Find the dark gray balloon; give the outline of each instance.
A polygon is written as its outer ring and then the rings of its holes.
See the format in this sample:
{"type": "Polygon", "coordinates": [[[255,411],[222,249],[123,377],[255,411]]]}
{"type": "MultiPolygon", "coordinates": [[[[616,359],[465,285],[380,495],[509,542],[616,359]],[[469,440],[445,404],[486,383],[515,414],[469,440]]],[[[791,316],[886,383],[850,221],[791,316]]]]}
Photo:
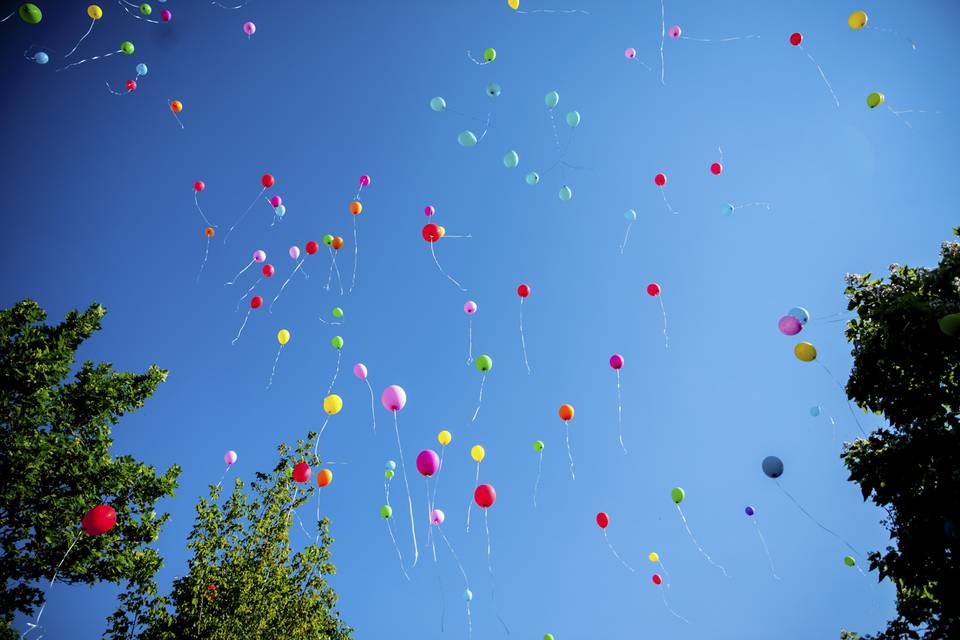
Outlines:
{"type": "Polygon", "coordinates": [[[775,456],[767,456],[762,462],[762,470],[768,477],[776,479],[781,476],[784,470],[784,466],[782,460],[775,456]]]}

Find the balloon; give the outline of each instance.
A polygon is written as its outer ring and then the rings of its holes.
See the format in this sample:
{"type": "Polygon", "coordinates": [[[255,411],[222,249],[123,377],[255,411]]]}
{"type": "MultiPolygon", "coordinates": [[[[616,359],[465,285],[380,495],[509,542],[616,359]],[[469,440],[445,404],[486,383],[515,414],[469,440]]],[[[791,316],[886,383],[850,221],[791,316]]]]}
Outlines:
{"type": "Polygon", "coordinates": [[[540,180],[540,176],[535,172],[530,172],[525,176],[525,180],[528,185],[534,185],[538,184],[540,180]]]}
{"type": "Polygon", "coordinates": [[[678,25],[672,25],[668,31],[668,35],[673,39],[679,39],[682,33],[681,27],[678,25]]]}
{"type": "Polygon", "coordinates": [[[478,306],[476,302],[471,300],[468,300],[463,307],[464,312],[468,315],[472,315],[476,313],[478,309],[478,306]]]}
{"type": "Polygon", "coordinates": [[[796,32],[789,37],[789,41],[791,45],[795,46],[799,46],[802,42],[803,38],[802,33],[796,32]]]}
{"type": "Polygon", "coordinates": [[[856,560],[852,556],[846,555],[843,560],[845,565],[849,567],[854,567],[856,564],[856,560]]]}
{"type": "MultiPolygon", "coordinates": [[[[251,298],[250,305],[251,309],[256,309],[261,307],[263,303],[263,299],[261,295],[256,295],[251,298]]],[[[279,335],[278,338],[279,340],[279,335]]]]}
{"type": "Polygon", "coordinates": [[[475,361],[475,365],[478,371],[480,371],[484,373],[492,369],[493,363],[492,358],[489,356],[484,354],[479,356],[475,361]]]}
{"type": "Polygon", "coordinates": [[[285,471],[285,474],[288,476],[286,477],[292,478],[293,471],[292,467],[288,467],[285,471]]]}
{"type": "Polygon", "coordinates": [[[796,318],[800,321],[802,325],[806,325],[810,318],[809,312],[805,308],[801,307],[794,307],[787,312],[787,314],[796,318]]]}
{"type": "Polygon", "coordinates": [[[551,91],[546,94],[544,99],[547,107],[551,109],[555,108],[559,102],[559,94],[555,91],[551,91]]]}
{"type": "Polygon", "coordinates": [[[385,478],[389,480],[393,478],[395,474],[394,470],[388,469],[386,470],[385,471],[385,478]]]}
{"type": "Polygon", "coordinates": [[[312,255],[316,254],[319,250],[319,244],[315,241],[311,240],[305,245],[305,249],[308,254],[312,255]]]}
{"type": "Polygon", "coordinates": [[[47,64],[49,61],[49,57],[47,53],[41,51],[34,54],[33,59],[37,64],[47,64]]]}
{"type": "Polygon", "coordinates": [[[731,216],[734,212],[735,208],[733,205],[728,203],[723,206],[722,210],[722,214],[727,217],[731,216]]]}
{"type": "Polygon", "coordinates": [[[183,105],[181,101],[177,100],[170,101],[170,109],[175,113],[180,113],[183,109],[183,105]]]}
{"type": "Polygon", "coordinates": [[[655,585],[661,585],[662,583],[662,579],[660,575],[658,574],[653,574],[652,579],[652,580],[655,585]]]}
{"type": "Polygon", "coordinates": [[[396,462],[390,460],[389,459],[385,465],[386,470],[391,470],[391,471],[396,469],[396,462]]]}
{"type": "Polygon", "coordinates": [[[381,397],[381,402],[383,407],[389,411],[397,411],[402,410],[406,403],[406,394],[403,388],[397,385],[390,385],[383,390],[381,397]]]}
{"type": "Polygon", "coordinates": [[[517,168],[519,161],[519,157],[518,153],[514,150],[510,150],[504,155],[503,159],[503,163],[506,168],[517,168]]]}
{"type": "Polygon", "coordinates": [[[660,558],[657,552],[651,552],[648,556],[649,561],[654,563],[659,562],[660,558]]]}
{"type": "Polygon", "coordinates": [[[279,195],[275,195],[270,198],[269,202],[271,206],[275,208],[279,207],[282,203],[282,199],[279,195]]]}
{"type": "Polygon", "coordinates": [[[438,454],[432,450],[428,449],[419,453],[416,459],[416,467],[419,473],[426,477],[431,477],[439,470],[440,460],[438,454]]]}
{"type": "Polygon", "coordinates": [[[573,193],[571,188],[567,185],[563,185],[560,189],[558,195],[559,199],[564,202],[569,201],[572,197],[573,193]]]}
{"type": "Polygon", "coordinates": [[[289,341],[291,336],[289,331],[285,329],[281,329],[277,335],[277,339],[280,345],[285,345],[289,341]]]}
{"type": "Polygon", "coordinates": [[[322,239],[323,244],[328,247],[332,246],[334,238],[334,236],[330,234],[325,234],[322,239]]]}
{"type": "Polygon", "coordinates": [[[685,496],[685,492],[683,488],[679,487],[674,487],[671,491],[671,498],[676,504],[680,504],[684,500],[685,496]]]}
{"type": "Polygon", "coordinates": [[[472,600],[473,596],[472,592],[470,589],[466,589],[463,593],[463,597],[465,601],[469,602],[472,600]]]}
{"type": "Polygon", "coordinates": [[[144,3],[139,6],[139,8],[140,12],[144,15],[150,15],[152,12],[152,8],[149,4],[145,3],[144,3]]]}
{"type": "Polygon", "coordinates": [[[646,291],[650,296],[654,297],[659,296],[661,292],[661,288],[659,284],[655,283],[652,283],[647,286],[646,291]]]}
{"type": "Polygon", "coordinates": [[[340,236],[335,236],[332,241],[332,246],[334,250],[338,250],[342,248],[344,244],[344,239],[340,236]]]}
{"type": "Polygon", "coordinates": [[[609,518],[607,513],[603,512],[599,512],[596,516],[596,521],[598,525],[601,529],[605,529],[609,524],[609,518]]]}
{"type": "Polygon", "coordinates": [[[802,326],[799,320],[792,315],[782,316],[778,322],[778,328],[781,333],[788,336],[794,336],[802,330],[802,326]]]}
{"type": "Polygon", "coordinates": [[[358,201],[354,201],[350,203],[349,209],[350,213],[354,215],[359,215],[362,211],[362,203],[358,201]]]}
{"type": "Polygon", "coordinates": [[[873,108],[880,106],[885,103],[885,98],[884,94],[877,92],[872,92],[867,97],[867,103],[868,107],[873,108]]]}
{"type": "Polygon", "coordinates": [[[497,97],[501,95],[501,88],[499,84],[495,83],[490,83],[487,87],[486,91],[489,96],[493,97],[497,97]]]}
{"type": "Polygon", "coordinates": [[[252,260],[258,263],[263,263],[266,259],[266,255],[265,251],[261,250],[257,250],[253,253],[252,260]]]}
{"type": "Polygon", "coordinates": [[[654,181],[656,185],[661,187],[665,185],[667,181],[666,175],[662,173],[659,173],[655,175],[654,181]]]}
{"type": "Polygon", "coordinates": [[[368,373],[367,367],[362,363],[356,363],[353,368],[353,372],[356,377],[361,380],[366,380],[368,373]]]}
{"type": "Polygon", "coordinates": [[[474,445],[471,449],[470,453],[471,457],[475,462],[480,463],[485,457],[485,450],[483,446],[479,445],[474,445]]]}
{"type": "Polygon", "coordinates": [[[333,478],[333,474],[331,470],[327,469],[321,469],[318,473],[316,478],[317,484],[321,488],[326,486],[331,483],[333,478]]]}
{"type": "Polygon", "coordinates": [[[197,192],[202,192],[205,188],[205,183],[202,181],[196,181],[193,186],[194,190],[197,192]]]}
{"type": "Polygon", "coordinates": [[[425,216],[430,217],[434,215],[436,211],[434,207],[432,205],[428,205],[424,208],[424,212],[425,216]]]}
{"type": "Polygon", "coordinates": [[[476,136],[472,131],[466,130],[459,134],[457,139],[460,145],[464,147],[470,147],[475,145],[478,141],[476,136]]]}
{"type": "Polygon", "coordinates": [[[256,26],[252,21],[248,21],[243,24],[243,31],[246,35],[251,36],[256,32],[256,26]]]}
{"type": "Polygon", "coordinates": [[[133,92],[132,91],[136,90],[137,86],[136,81],[131,79],[132,80],[128,80],[125,84],[125,88],[129,91],[133,92]]]}
{"type": "Polygon", "coordinates": [[[581,117],[578,111],[571,111],[566,114],[566,121],[569,127],[574,128],[578,127],[581,121],[581,117]]]}
{"type": "Polygon", "coordinates": [[[478,506],[485,509],[490,507],[496,502],[496,492],[493,486],[488,484],[481,484],[475,488],[474,497],[475,501],[478,506]]]}
{"type": "Polygon", "coordinates": [[[344,339],[340,336],[334,336],[331,340],[331,345],[336,349],[341,349],[344,345],[344,339]]]}
{"type": "Polygon", "coordinates": [[[338,394],[330,394],[324,398],[323,403],[324,411],[329,415],[335,415],[341,411],[343,406],[343,400],[338,394]]]}
{"type": "Polygon", "coordinates": [[[517,289],[518,296],[522,298],[526,298],[531,294],[531,289],[529,285],[525,284],[520,284],[517,289]]]}
{"type": "Polygon", "coordinates": [[[637,215],[636,211],[632,209],[628,209],[624,214],[625,219],[631,222],[637,220],[637,215]]]}
{"type": "Polygon", "coordinates": [[[622,355],[618,354],[614,354],[610,357],[609,362],[611,367],[617,370],[621,369],[624,364],[624,359],[622,355]]]}
{"type": "Polygon", "coordinates": [[[452,440],[452,435],[448,430],[443,430],[438,433],[437,439],[441,446],[446,446],[450,444],[452,440]]]}
{"type": "Polygon", "coordinates": [[[755,513],[755,509],[751,506],[746,506],[744,510],[746,515],[749,516],[753,516],[755,513]]]}
{"type": "Polygon", "coordinates": [[[167,9],[163,9],[160,14],[161,22],[170,22],[172,19],[172,12],[167,9]]]}
{"type": "Polygon", "coordinates": [[[635,48],[631,47],[630,47],[625,50],[624,54],[627,59],[634,59],[636,56],[636,52],[635,48]]]}
{"type": "Polygon", "coordinates": [[[233,464],[237,461],[238,457],[236,451],[230,450],[225,453],[224,458],[225,463],[229,465],[233,464]]]}
{"type": "Polygon", "coordinates": [[[298,246],[294,245],[289,248],[288,253],[291,259],[296,260],[300,257],[300,250],[298,246]]]}
{"type": "Polygon", "coordinates": [[[794,348],[794,355],[800,360],[804,362],[811,362],[815,360],[817,355],[816,349],[810,342],[799,342],[794,348]]]}
{"type": "Polygon", "coordinates": [[[509,7],[513,10],[518,10],[519,6],[519,0],[507,0],[507,3],[509,7]]]}
{"type": "Polygon", "coordinates": [[[868,18],[867,14],[863,11],[860,10],[852,12],[848,18],[848,24],[851,29],[856,30],[862,29],[867,24],[868,18]]]}
{"type": "Polygon", "coordinates": [[[81,521],[81,529],[89,536],[98,536],[107,532],[115,525],[117,517],[116,511],[110,506],[105,504],[101,504],[89,510],[83,517],[81,521]]]}
{"type": "Polygon", "coordinates": [[[19,7],[18,12],[19,17],[27,24],[38,24],[42,19],[42,13],[38,6],[32,3],[24,3],[19,7]]]}
{"type": "Polygon", "coordinates": [[[441,235],[440,234],[438,225],[431,223],[429,223],[422,228],[422,236],[425,241],[432,243],[440,239],[441,235]]]}
{"type": "Polygon", "coordinates": [[[380,509],[380,516],[384,519],[388,519],[392,517],[392,508],[388,505],[383,505],[380,509]]]}
{"type": "Polygon", "coordinates": [[[305,462],[300,462],[294,465],[292,477],[295,482],[304,483],[308,481],[312,473],[310,466],[305,462]]]}
{"type": "Polygon", "coordinates": [[[782,460],[775,456],[768,456],[763,459],[762,464],[762,469],[765,475],[773,479],[775,479],[781,476],[784,470],[784,466],[782,460]]]}
{"type": "Polygon", "coordinates": [[[431,99],[429,104],[431,109],[436,112],[440,112],[446,109],[446,103],[443,98],[438,96],[431,99]]]}
{"type": "Polygon", "coordinates": [[[87,13],[90,18],[94,20],[98,20],[103,17],[103,13],[102,9],[98,5],[92,4],[87,7],[87,13]]]}
{"type": "Polygon", "coordinates": [[[543,640],[555,640],[553,634],[548,633],[544,635],[543,640]]]}
{"type": "Polygon", "coordinates": [[[560,419],[566,422],[574,418],[574,409],[572,405],[568,404],[564,404],[560,406],[558,413],[560,418],[560,419]]]}
{"type": "Polygon", "coordinates": [[[939,319],[938,324],[942,332],[947,335],[953,337],[960,335],[960,313],[952,313],[954,314],[949,314],[939,319]]]}
{"type": "Polygon", "coordinates": [[[810,407],[809,412],[812,417],[818,417],[821,413],[821,407],[819,406],[814,406],[810,407]]]}
{"type": "Polygon", "coordinates": [[[536,452],[542,452],[544,449],[544,445],[543,441],[539,440],[537,440],[533,443],[533,447],[536,452]]]}
{"type": "Polygon", "coordinates": [[[442,524],[445,520],[445,515],[443,511],[439,509],[433,509],[430,513],[430,522],[434,525],[438,525],[442,524]]]}
{"type": "Polygon", "coordinates": [[[275,183],[275,179],[273,175],[269,174],[264,174],[261,179],[261,183],[264,188],[268,188],[272,187],[275,183]]]}
{"type": "Polygon", "coordinates": [[[212,227],[206,227],[204,231],[205,235],[209,238],[209,237],[213,237],[215,234],[215,229],[212,227]]]}
{"type": "Polygon", "coordinates": [[[713,175],[719,175],[723,172],[723,167],[721,163],[716,162],[711,164],[710,170],[713,175]]]}
{"type": "Polygon", "coordinates": [[[496,57],[496,53],[495,49],[491,47],[492,48],[487,48],[484,52],[484,59],[488,62],[492,62],[496,57]]]}
{"type": "Polygon", "coordinates": [[[131,55],[135,52],[135,47],[133,43],[129,41],[123,41],[120,46],[120,51],[127,55],[131,55]]]}
{"type": "Polygon", "coordinates": [[[331,312],[334,318],[342,318],[344,315],[344,311],[342,308],[338,307],[334,307],[331,312]]]}

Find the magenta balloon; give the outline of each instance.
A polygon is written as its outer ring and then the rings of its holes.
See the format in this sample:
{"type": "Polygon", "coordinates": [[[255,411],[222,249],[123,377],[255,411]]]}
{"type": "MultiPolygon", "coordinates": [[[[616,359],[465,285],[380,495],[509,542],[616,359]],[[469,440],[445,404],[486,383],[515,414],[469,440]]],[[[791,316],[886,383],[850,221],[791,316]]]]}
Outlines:
{"type": "Polygon", "coordinates": [[[254,34],[256,30],[256,25],[252,22],[248,21],[243,24],[243,29],[244,33],[250,36],[254,34]]]}
{"type": "Polygon", "coordinates": [[[381,400],[383,407],[389,411],[397,411],[402,410],[406,403],[406,394],[403,388],[397,385],[390,385],[382,391],[381,400]]]}
{"type": "Polygon", "coordinates": [[[253,254],[253,260],[258,263],[263,263],[266,259],[266,252],[262,250],[256,250],[253,254]]]}
{"type": "Polygon", "coordinates": [[[224,456],[224,460],[226,464],[231,465],[236,462],[238,457],[236,452],[232,450],[226,452],[224,456]]]}
{"type": "Polygon", "coordinates": [[[362,363],[356,363],[353,368],[353,372],[356,377],[361,380],[366,380],[368,374],[367,367],[362,363]]]}
{"type": "Polygon", "coordinates": [[[424,214],[428,217],[433,216],[435,213],[435,208],[431,205],[427,205],[424,209],[424,214]]]}
{"type": "Polygon", "coordinates": [[[369,175],[362,175],[359,180],[359,184],[363,187],[369,186],[371,182],[371,179],[369,175]]]}
{"type": "Polygon", "coordinates": [[[417,456],[416,465],[418,472],[422,475],[428,477],[432,476],[439,470],[440,460],[439,455],[433,450],[428,449],[423,451],[417,456]]]}
{"type": "Polygon", "coordinates": [[[478,306],[476,302],[471,300],[468,300],[463,307],[465,314],[472,315],[476,313],[478,309],[478,306]]]}
{"type": "Polygon", "coordinates": [[[795,316],[788,315],[781,318],[778,323],[778,327],[781,333],[788,336],[792,336],[798,334],[802,328],[800,321],[795,316]]]}
{"type": "Polygon", "coordinates": [[[439,509],[433,509],[430,513],[430,520],[431,524],[435,525],[439,525],[443,523],[445,519],[445,515],[443,511],[439,509]]]}
{"type": "Polygon", "coordinates": [[[611,368],[619,370],[624,364],[624,359],[622,355],[618,354],[614,354],[610,357],[609,361],[611,368]]]}
{"type": "Polygon", "coordinates": [[[282,199],[280,196],[276,195],[272,197],[271,196],[270,202],[271,206],[275,208],[278,208],[282,203],[282,199]]]}

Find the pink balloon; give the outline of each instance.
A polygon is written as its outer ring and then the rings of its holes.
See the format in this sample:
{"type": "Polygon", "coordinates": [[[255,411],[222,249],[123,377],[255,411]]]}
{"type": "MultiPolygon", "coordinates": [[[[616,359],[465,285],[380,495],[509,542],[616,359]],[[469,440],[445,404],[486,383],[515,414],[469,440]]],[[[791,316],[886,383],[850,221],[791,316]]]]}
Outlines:
{"type": "Polygon", "coordinates": [[[398,411],[403,409],[406,403],[406,394],[403,388],[397,385],[390,385],[383,390],[381,397],[381,402],[383,407],[389,411],[398,411]]]}
{"type": "Polygon", "coordinates": [[[365,187],[370,185],[371,181],[371,180],[370,176],[365,174],[366,175],[362,175],[359,179],[359,183],[361,187],[365,187]]]}
{"type": "Polygon", "coordinates": [[[668,33],[671,38],[676,39],[680,38],[682,31],[680,25],[675,25],[670,27],[668,33]]]}
{"type": "Polygon", "coordinates": [[[288,253],[292,260],[296,260],[300,257],[300,250],[298,246],[294,245],[289,248],[288,253]]]}
{"type": "Polygon", "coordinates": [[[361,380],[366,380],[368,374],[367,367],[362,363],[356,363],[353,368],[353,372],[356,377],[361,380]]]}
{"type": "Polygon", "coordinates": [[[476,313],[478,309],[478,306],[476,302],[469,299],[463,306],[464,312],[468,315],[472,315],[476,313]]]}
{"type": "Polygon", "coordinates": [[[428,449],[423,451],[417,456],[416,465],[418,472],[425,477],[433,476],[439,469],[440,462],[439,455],[433,450],[428,449]]]}
{"type": "Polygon", "coordinates": [[[433,216],[435,213],[435,208],[431,205],[427,205],[424,209],[424,214],[428,217],[433,216]]]}
{"type": "Polygon", "coordinates": [[[160,17],[162,22],[170,22],[172,19],[172,11],[165,9],[160,12],[160,17]]]}
{"type": "Polygon", "coordinates": [[[266,259],[266,252],[262,250],[256,250],[253,254],[253,260],[258,263],[263,263],[266,259]]]}
{"type": "Polygon", "coordinates": [[[796,317],[789,315],[781,317],[778,323],[778,328],[783,335],[793,336],[799,333],[802,329],[802,325],[796,317]]]}
{"type": "Polygon", "coordinates": [[[251,36],[255,33],[256,29],[256,25],[252,22],[248,21],[243,24],[243,30],[246,35],[251,36]]]}
{"type": "Polygon", "coordinates": [[[636,52],[635,48],[631,47],[630,47],[625,50],[624,54],[627,59],[634,59],[636,56],[636,52]]]}
{"type": "Polygon", "coordinates": [[[610,357],[609,362],[611,367],[617,370],[621,369],[624,364],[624,359],[622,355],[618,354],[614,354],[610,357]]]}
{"type": "Polygon", "coordinates": [[[224,456],[224,460],[226,464],[231,465],[236,462],[238,457],[236,452],[232,450],[228,450],[224,456]]]}
{"type": "Polygon", "coordinates": [[[443,511],[438,509],[433,509],[430,513],[430,520],[431,524],[436,526],[442,524],[445,519],[445,515],[443,511]]]}
{"type": "Polygon", "coordinates": [[[282,204],[282,200],[280,196],[276,195],[272,197],[271,196],[270,203],[272,207],[277,208],[282,204]]]}

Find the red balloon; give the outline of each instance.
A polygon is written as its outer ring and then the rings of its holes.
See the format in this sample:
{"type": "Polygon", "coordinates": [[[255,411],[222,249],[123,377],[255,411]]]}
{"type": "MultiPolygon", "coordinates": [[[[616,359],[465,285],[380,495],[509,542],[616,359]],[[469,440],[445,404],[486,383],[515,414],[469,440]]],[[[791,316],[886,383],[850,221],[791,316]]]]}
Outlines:
{"type": "Polygon", "coordinates": [[[531,292],[529,285],[525,284],[520,284],[517,289],[518,297],[525,298],[529,296],[531,292]]]}
{"type": "Polygon", "coordinates": [[[801,33],[795,32],[790,36],[789,40],[790,44],[794,46],[798,46],[802,43],[803,37],[801,33]]]}
{"type": "Polygon", "coordinates": [[[275,179],[273,175],[269,174],[264,174],[261,179],[261,183],[264,188],[268,188],[272,187],[275,183],[275,179]]]}
{"type": "Polygon", "coordinates": [[[609,519],[608,515],[604,512],[599,512],[596,517],[596,521],[598,525],[601,529],[605,529],[609,523],[609,519]]]}
{"type": "Polygon", "coordinates": [[[99,536],[109,531],[116,523],[117,515],[115,510],[108,505],[102,504],[89,510],[84,516],[81,522],[81,527],[86,534],[90,536],[99,536]]]}
{"type": "Polygon", "coordinates": [[[263,299],[259,294],[251,298],[250,305],[251,309],[257,309],[261,307],[263,303],[263,299]]]}
{"type": "Polygon", "coordinates": [[[493,486],[486,484],[481,484],[476,487],[474,497],[476,504],[480,507],[485,509],[490,507],[496,502],[496,492],[493,486]]]}
{"type": "Polygon", "coordinates": [[[205,188],[205,183],[201,181],[196,181],[194,184],[194,189],[196,192],[200,192],[204,190],[205,188]]]}
{"type": "Polygon", "coordinates": [[[126,89],[131,92],[137,89],[137,85],[136,81],[131,79],[126,82],[126,89]]]}
{"type": "Polygon", "coordinates": [[[261,270],[264,277],[271,277],[275,274],[275,269],[272,264],[265,263],[261,270]]]}
{"type": "Polygon", "coordinates": [[[710,170],[713,175],[721,175],[723,168],[722,164],[716,162],[710,165],[710,170]]]}
{"type": "Polygon", "coordinates": [[[437,241],[441,237],[440,232],[438,225],[431,223],[424,225],[422,231],[422,235],[425,241],[432,243],[437,241]]]}
{"type": "Polygon", "coordinates": [[[310,255],[316,254],[319,249],[319,244],[315,241],[309,241],[305,247],[306,252],[310,255]]]}
{"type": "Polygon", "coordinates": [[[655,175],[654,181],[656,185],[661,187],[665,185],[667,181],[665,174],[659,173],[655,175]]]}
{"type": "Polygon", "coordinates": [[[293,480],[299,483],[304,483],[308,481],[311,476],[311,467],[305,462],[301,462],[294,465],[292,476],[293,480]]]}
{"type": "Polygon", "coordinates": [[[661,291],[660,285],[656,283],[652,283],[647,286],[646,290],[649,295],[654,297],[660,295],[661,291]]]}
{"type": "Polygon", "coordinates": [[[652,579],[653,583],[656,585],[661,585],[662,581],[661,575],[657,574],[653,574],[652,579]]]}

